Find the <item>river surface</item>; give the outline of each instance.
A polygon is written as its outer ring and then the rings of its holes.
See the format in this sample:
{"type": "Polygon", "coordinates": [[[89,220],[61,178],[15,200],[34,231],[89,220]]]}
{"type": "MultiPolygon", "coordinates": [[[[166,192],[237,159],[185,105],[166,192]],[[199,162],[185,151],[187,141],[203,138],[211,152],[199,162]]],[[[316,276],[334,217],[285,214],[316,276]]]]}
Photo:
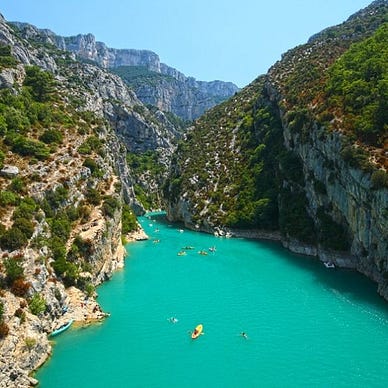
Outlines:
{"type": "Polygon", "coordinates": [[[102,323],[82,329],[72,328],[57,337],[52,357],[37,373],[41,388],[54,388],[189,387],[388,387],[388,306],[376,293],[376,285],[359,274],[346,270],[328,269],[315,259],[292,254],[274,243],[222,238],[180,229],[166,222],[162,216],[139,219],[151,240],[128,244],[125,269],[114,274],[113,279],[98,288],[98,299],[104,309],[112,315],[102,323]],[[203,324],[204,335],[195,340],[190,339],[190,333],[198,323],[203,324]],[[195,247],[182,256],[177,254],[182,247],[195,247]],[[176,317],[177,323],[170,322],[169,317],[176,317]],[[245,332],[249,338],[241,337],[240,332],[245,332]],[[211,252],[208,247],[215,247],[217,251],[211,252]],[[198,254],[200,250],[206,251],[207,255],[198,254]]]}

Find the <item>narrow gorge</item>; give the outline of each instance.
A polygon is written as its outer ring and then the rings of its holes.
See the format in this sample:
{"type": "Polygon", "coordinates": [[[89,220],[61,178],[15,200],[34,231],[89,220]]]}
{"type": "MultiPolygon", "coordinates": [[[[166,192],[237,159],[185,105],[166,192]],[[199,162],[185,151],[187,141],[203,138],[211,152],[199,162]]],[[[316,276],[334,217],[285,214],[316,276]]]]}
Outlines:
{"type": "Polygon", "coordinates": [[[149,210],[166,209],[169,221],[182,222],[187,228],[220,236],[228,235],[280,241],[287,249],[342,267],[355,269],[376,282],[379,294],[388,300],[388,17],[388,0],[376,0],[341,24],[316,34],[305,44],[290,50],[265,73],[241,90],[231,82],[196,80],[161,62],[157,54],[146,50],[117,50],[96,41],[92,34],[63,37],[26,23],[8,22],[0,16],[0,387],[27,387],[39,383],[31,375],[51,354],[50,332],[70,321],[77,325],[89,324],[107,318],[96,301],[96,287],[124,265],[126,237],[140,229],[135,217],[149,210]]]}

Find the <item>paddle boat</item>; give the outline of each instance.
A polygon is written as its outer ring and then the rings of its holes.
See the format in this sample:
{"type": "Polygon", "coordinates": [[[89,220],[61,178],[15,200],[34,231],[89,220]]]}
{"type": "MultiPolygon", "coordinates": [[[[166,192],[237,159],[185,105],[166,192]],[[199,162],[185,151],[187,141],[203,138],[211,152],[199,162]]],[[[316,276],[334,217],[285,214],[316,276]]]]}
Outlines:
{"type": "Polygon", "coordinates": [[[70,319],[68,322],[62,325],[58,328],[53,331],[50,335],[52,337],[57,335],[63,332],[69,328],[72,324],[73,323],[73,319],[70,319]]]}
{"type": "Polygon", "coordinates": [[[203,255],[207,255],[208,253],[204,250],[200,250],[198,253],[198,254],[203,255]]]}
{"type": "Polygon", "coordinates": [[[202,333],[203,335],[203,326],[204,325],[200,324],[199,325],[198,324],[192,333],[191,334],[191,338],[193,339],[197,339],[202,333]]]}
{"type": "Polygon", "coordinates": [[[180,251],[176,254],[179,256],[183,256],[188,254],[184,251],[180,251]]]}

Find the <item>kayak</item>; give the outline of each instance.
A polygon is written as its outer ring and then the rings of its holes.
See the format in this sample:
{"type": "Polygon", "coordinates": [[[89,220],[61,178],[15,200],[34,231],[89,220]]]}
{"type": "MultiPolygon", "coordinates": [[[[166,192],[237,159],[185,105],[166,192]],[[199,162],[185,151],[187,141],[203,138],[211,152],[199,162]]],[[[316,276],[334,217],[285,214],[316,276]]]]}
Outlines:
{"type": "Polygon", "coordinates": [[[191,338],[194,339],[195,339],[199,337],[202,333],[203,329],[203,325],[202,324],[198,324],[200,325],[197,325],[193,332],[192,331],[191,338]]]}
{"type": "Polygon", "coordinates": [[[60,327],[53,331],[50,335],[51,336],[55,336],[61,333],[66,330],[72,325],[73,321],[73,319],[71,319],[71,320],[64,324],[60,327]]]}

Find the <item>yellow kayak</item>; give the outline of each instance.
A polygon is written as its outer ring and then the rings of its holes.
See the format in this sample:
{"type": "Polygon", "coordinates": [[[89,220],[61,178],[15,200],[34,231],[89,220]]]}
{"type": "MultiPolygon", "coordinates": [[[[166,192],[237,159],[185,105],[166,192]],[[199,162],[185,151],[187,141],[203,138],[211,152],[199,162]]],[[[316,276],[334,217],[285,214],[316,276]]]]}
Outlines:
{"type": "Polygon", "coordinates": [[[191,336],[192,339],[194,339],[198,338],[201,334],[203,330],[203,326],[204,325],[200,324],[199,325],[198,324],[192,333],[191,336]]]}

